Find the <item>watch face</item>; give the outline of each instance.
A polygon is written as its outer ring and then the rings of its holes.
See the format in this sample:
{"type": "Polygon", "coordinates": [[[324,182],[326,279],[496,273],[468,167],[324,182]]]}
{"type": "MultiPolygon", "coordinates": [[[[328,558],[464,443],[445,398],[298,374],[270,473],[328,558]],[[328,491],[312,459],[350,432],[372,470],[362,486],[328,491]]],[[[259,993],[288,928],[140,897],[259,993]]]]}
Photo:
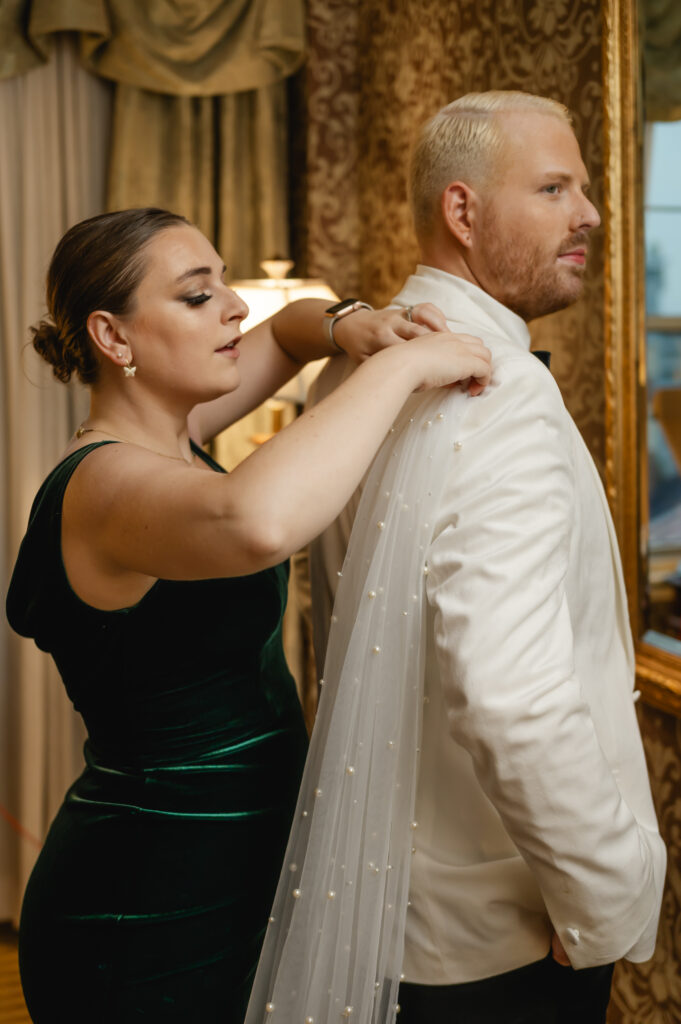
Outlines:
{"type": "Polygon", "coordinates": [[[353,306],[358,300],[354,298],[350,298],[341,301],[329,307],[325,311],[326,315],[332,316],[336,316],[353,306]]]}

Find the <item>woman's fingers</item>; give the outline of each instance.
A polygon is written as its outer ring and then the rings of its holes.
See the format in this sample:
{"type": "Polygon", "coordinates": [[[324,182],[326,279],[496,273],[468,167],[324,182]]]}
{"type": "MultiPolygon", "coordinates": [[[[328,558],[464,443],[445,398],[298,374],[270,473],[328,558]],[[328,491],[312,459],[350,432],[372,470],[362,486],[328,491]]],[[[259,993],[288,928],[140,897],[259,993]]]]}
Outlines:
{"type": "Polygon", "coordinates": [[[456,384],[467,389],[473,388],[472,393],[479,394],[489,381],[491,374],[491,353],[481,341],[470,336],[451,333],[447,331],[430,333],[404,348],[405,359],[417,353],[419,371],[422,375],[422,382],[418,391],[435,387],[456,384]]]}
{"type": "Polygon", "coordinates": [[[422,325],[432,331],[439,332],[447,330],[447,323],[444,315],[440,309],[431,303],[419,303],[411,308],[411,318],[414,324],[422,325]]]}
{"type": "Polygon", "coordinates": [[[393,330],[398,337],[403,340],[408,340],[431,333],[431,329],[427,326],[415,322],[411,322],[400,316],[398,320],[394,325],[393,330]]]}
{"type": "Polygon", "coordinates": [[[461,346],[462,359],[466,360],[465,364],[470,373],[450,386],[457,387],[473,396],[481,394],[489,383],[491,378],[491,353],[480,339],[464,334],[452,334],[451,337],[456,337],[461,346]]]}
{"type": "Polygon", "coordinates": [[[468,380],[462,383],[462,387],[475,395],[479,394],[490,381],[492,369],[491,362],[491,353],[484,343],[477,338],[467,335],[456,335],[474,359],[477,367],[468,380]]]}
{"type": "Polygon", "coordinates": [[[339,345],[354,361],[359,363],[381,349],[393,346],[431,332],[428,327],[408,321],[399,309],[385,309],[373,311],[361,310],[340,319],[334,327],[334,337],[339,345]]]}

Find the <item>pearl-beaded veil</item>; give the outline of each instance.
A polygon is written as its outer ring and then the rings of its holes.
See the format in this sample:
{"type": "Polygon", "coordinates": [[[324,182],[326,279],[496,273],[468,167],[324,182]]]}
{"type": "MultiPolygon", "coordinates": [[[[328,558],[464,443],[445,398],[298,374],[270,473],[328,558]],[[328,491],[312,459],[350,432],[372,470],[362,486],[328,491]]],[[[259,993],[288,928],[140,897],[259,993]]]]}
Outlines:
{"type": "Polygon", "coordinates": [[[427,552],[444,482],[448,476],[467,397],[461,390],[438,390],[410,398],[378,453],[366,479],[336,595],[319,708],[286,855],[253,988],[245,1024],[339,1024],[347,1018],[360,1024],[394,1024],[403,954],[412,843],[424,676],[427,552]]]}

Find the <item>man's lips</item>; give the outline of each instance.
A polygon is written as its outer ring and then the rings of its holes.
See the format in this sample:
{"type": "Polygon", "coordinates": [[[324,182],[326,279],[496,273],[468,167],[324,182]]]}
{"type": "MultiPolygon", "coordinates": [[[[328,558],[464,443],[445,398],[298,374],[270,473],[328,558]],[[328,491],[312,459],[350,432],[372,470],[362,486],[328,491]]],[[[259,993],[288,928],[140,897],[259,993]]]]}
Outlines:
{"type": "Polygon", "coordinates": [[[572,263],[581,266],[585,265],[587,252],[586,247],[580,247],[559,254],[558,258],[566,262],[572,263]]]}

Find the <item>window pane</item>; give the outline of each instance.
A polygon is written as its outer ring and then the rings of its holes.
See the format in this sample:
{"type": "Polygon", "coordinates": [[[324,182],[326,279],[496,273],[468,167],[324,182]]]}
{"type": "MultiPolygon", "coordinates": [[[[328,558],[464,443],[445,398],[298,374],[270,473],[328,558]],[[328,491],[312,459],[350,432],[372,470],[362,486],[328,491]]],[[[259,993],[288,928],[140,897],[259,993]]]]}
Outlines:
{"type": "Polygon", "coordinates": [[[646,311],[648,319],[646,343],[647,363],[647,405],[649,518],[648,523],[648,567],[646,623],[650,635],[674,644],[681,642],[681,191],[679,187],[679,169],[681,165],[681,121],[667,124],[655,123],[646,127],[645,202],[646,311]]]}
{"type": "MultiPolygon", "coordinates": [[[[677,209],[647,209],[645,214],[646,260],[646,312],[650,315],[658,315],[674,317],[681,316],[681,206],[677,209]]],[[[678,161],[681,167],[681,152],[678,161]]]]}

